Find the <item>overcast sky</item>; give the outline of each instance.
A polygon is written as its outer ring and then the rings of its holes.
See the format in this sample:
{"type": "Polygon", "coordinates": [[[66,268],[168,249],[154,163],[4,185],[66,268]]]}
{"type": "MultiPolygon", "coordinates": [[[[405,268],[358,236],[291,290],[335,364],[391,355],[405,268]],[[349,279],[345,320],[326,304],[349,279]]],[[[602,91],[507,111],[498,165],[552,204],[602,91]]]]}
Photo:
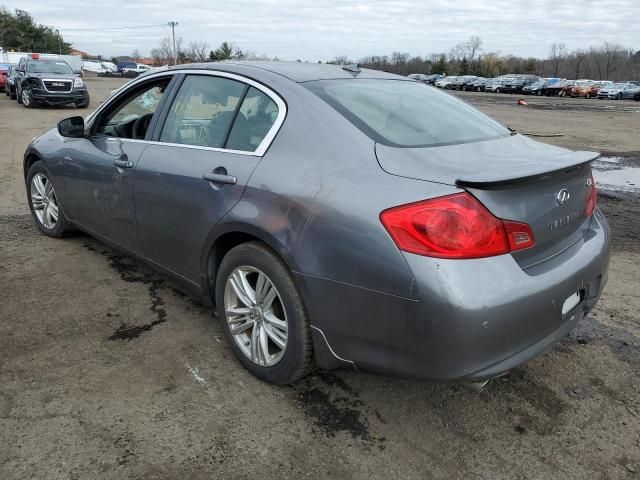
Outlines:
{"type": "Polygon", "coordinates": [[[527,56],[545,57],[552,42],[564,42],[571,49],[609,41],[640,50],[639,0],[579,0],[575,2],[535,0],[501,2],[466,0],[372,0],[364,1],[230,0],[224,1],[188,0],[0,0],[8,9],[19,8],[29,11],[38,22],[59,28],[65,39],[77,48],[98,55],[130,55],[136,48],[145,56],[170,30],[168,26],[115,30],[115,27],[165,24],[171,20],[179,22],[175,32],[186,42],[203,40],[214,47],[227,40],[246,50],[290,60],[329,60],[338,55],[346,55],[352,59],[374,54],[389,54],[394,51],[408,52],[414,55],[448,51],[451,46],[473,35],[479,35],[483,41],[483,50],[527,56]],[[94,29],[86,32],[72,29],[94,29]]]}

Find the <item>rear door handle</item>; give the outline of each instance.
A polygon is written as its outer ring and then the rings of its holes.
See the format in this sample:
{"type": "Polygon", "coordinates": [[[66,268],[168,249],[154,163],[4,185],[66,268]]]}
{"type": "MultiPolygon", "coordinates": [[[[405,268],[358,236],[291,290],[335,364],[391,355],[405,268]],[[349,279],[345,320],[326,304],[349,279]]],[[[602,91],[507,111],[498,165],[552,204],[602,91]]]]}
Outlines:
{"type": "Polygon", "coordinates": [[[122,157],[116,160],[114,160],[114,165],[120,168],[133,168],[133,162],[129,161],[128,160],[125,154],[122,157]]]}
{"type": "Polygon", "coordinates": [[[214,183],[231,184],[237,184],[237,177],[229,175],[210,172],[203,173],[203,179],[214,183]]]}

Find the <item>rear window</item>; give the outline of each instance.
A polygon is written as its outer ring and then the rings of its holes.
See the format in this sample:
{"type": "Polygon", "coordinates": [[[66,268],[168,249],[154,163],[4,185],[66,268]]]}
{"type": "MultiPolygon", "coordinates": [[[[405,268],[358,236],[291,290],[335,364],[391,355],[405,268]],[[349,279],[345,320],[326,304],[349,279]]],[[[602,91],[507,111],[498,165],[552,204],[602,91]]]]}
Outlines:
{"type": "Polygon", "coordinates": [[[331,105],[373,140],[386,145],[400,147],[422,147],[474,142],[507,136],[511,133],[504,127],[465,103],[447,94],[425,85],[409,81],[395,80],[355,80],[334,80],[309,82],[304,85],[331,105]]]}

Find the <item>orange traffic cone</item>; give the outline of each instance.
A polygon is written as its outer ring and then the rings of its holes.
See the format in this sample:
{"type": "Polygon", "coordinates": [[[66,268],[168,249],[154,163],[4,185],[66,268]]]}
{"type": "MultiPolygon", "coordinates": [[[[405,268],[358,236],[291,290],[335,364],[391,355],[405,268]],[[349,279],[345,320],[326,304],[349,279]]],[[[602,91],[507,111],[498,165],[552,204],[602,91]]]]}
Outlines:
{"type": "Polygon", "coordinates": [[[527,104],[525,100],[521,98],[521,99],[518,100],[517,104],[523,106],[527,106],[527,104]]]}

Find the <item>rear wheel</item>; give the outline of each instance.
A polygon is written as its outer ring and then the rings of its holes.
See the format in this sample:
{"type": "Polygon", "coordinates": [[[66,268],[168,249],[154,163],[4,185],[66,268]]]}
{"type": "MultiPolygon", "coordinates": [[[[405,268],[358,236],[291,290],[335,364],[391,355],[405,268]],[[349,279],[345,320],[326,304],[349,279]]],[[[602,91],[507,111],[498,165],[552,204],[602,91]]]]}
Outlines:
{"type": "Polygon", "coordinates": [[[590,92],[587,92],[585,96],[586,99],[590,99],[591,97],[591,96],[590,92]]]}
{"type": "Polygon", "coordinates": [[[41,161],[37,161],[30,168],[27,175],[27,186],[28,204],[36,224],[40,231],[46,235],[58,238],[72,230],[70,225],[59,206],[55,190],[50,179],[51,175],[46,169],[41,161]]]}
{"type": "Polygon", "coordinates": [[[618,93],[615,98],[617,100],[621,100],[622,98],[622,94],[620,93],[618,93]]]}
{"type": "Polygon", "coordinates": [[[225,334],[235,355],[245,368],[261,380],[276,384],[289,384],[306,375],[311,369],[313,356],[309,323],[302,299],[293,281],[292,275],[286,266],[269,248],[258,242],[250,242],[235,247],[224,256],[216,280],[216,302],[225,334]]]}

